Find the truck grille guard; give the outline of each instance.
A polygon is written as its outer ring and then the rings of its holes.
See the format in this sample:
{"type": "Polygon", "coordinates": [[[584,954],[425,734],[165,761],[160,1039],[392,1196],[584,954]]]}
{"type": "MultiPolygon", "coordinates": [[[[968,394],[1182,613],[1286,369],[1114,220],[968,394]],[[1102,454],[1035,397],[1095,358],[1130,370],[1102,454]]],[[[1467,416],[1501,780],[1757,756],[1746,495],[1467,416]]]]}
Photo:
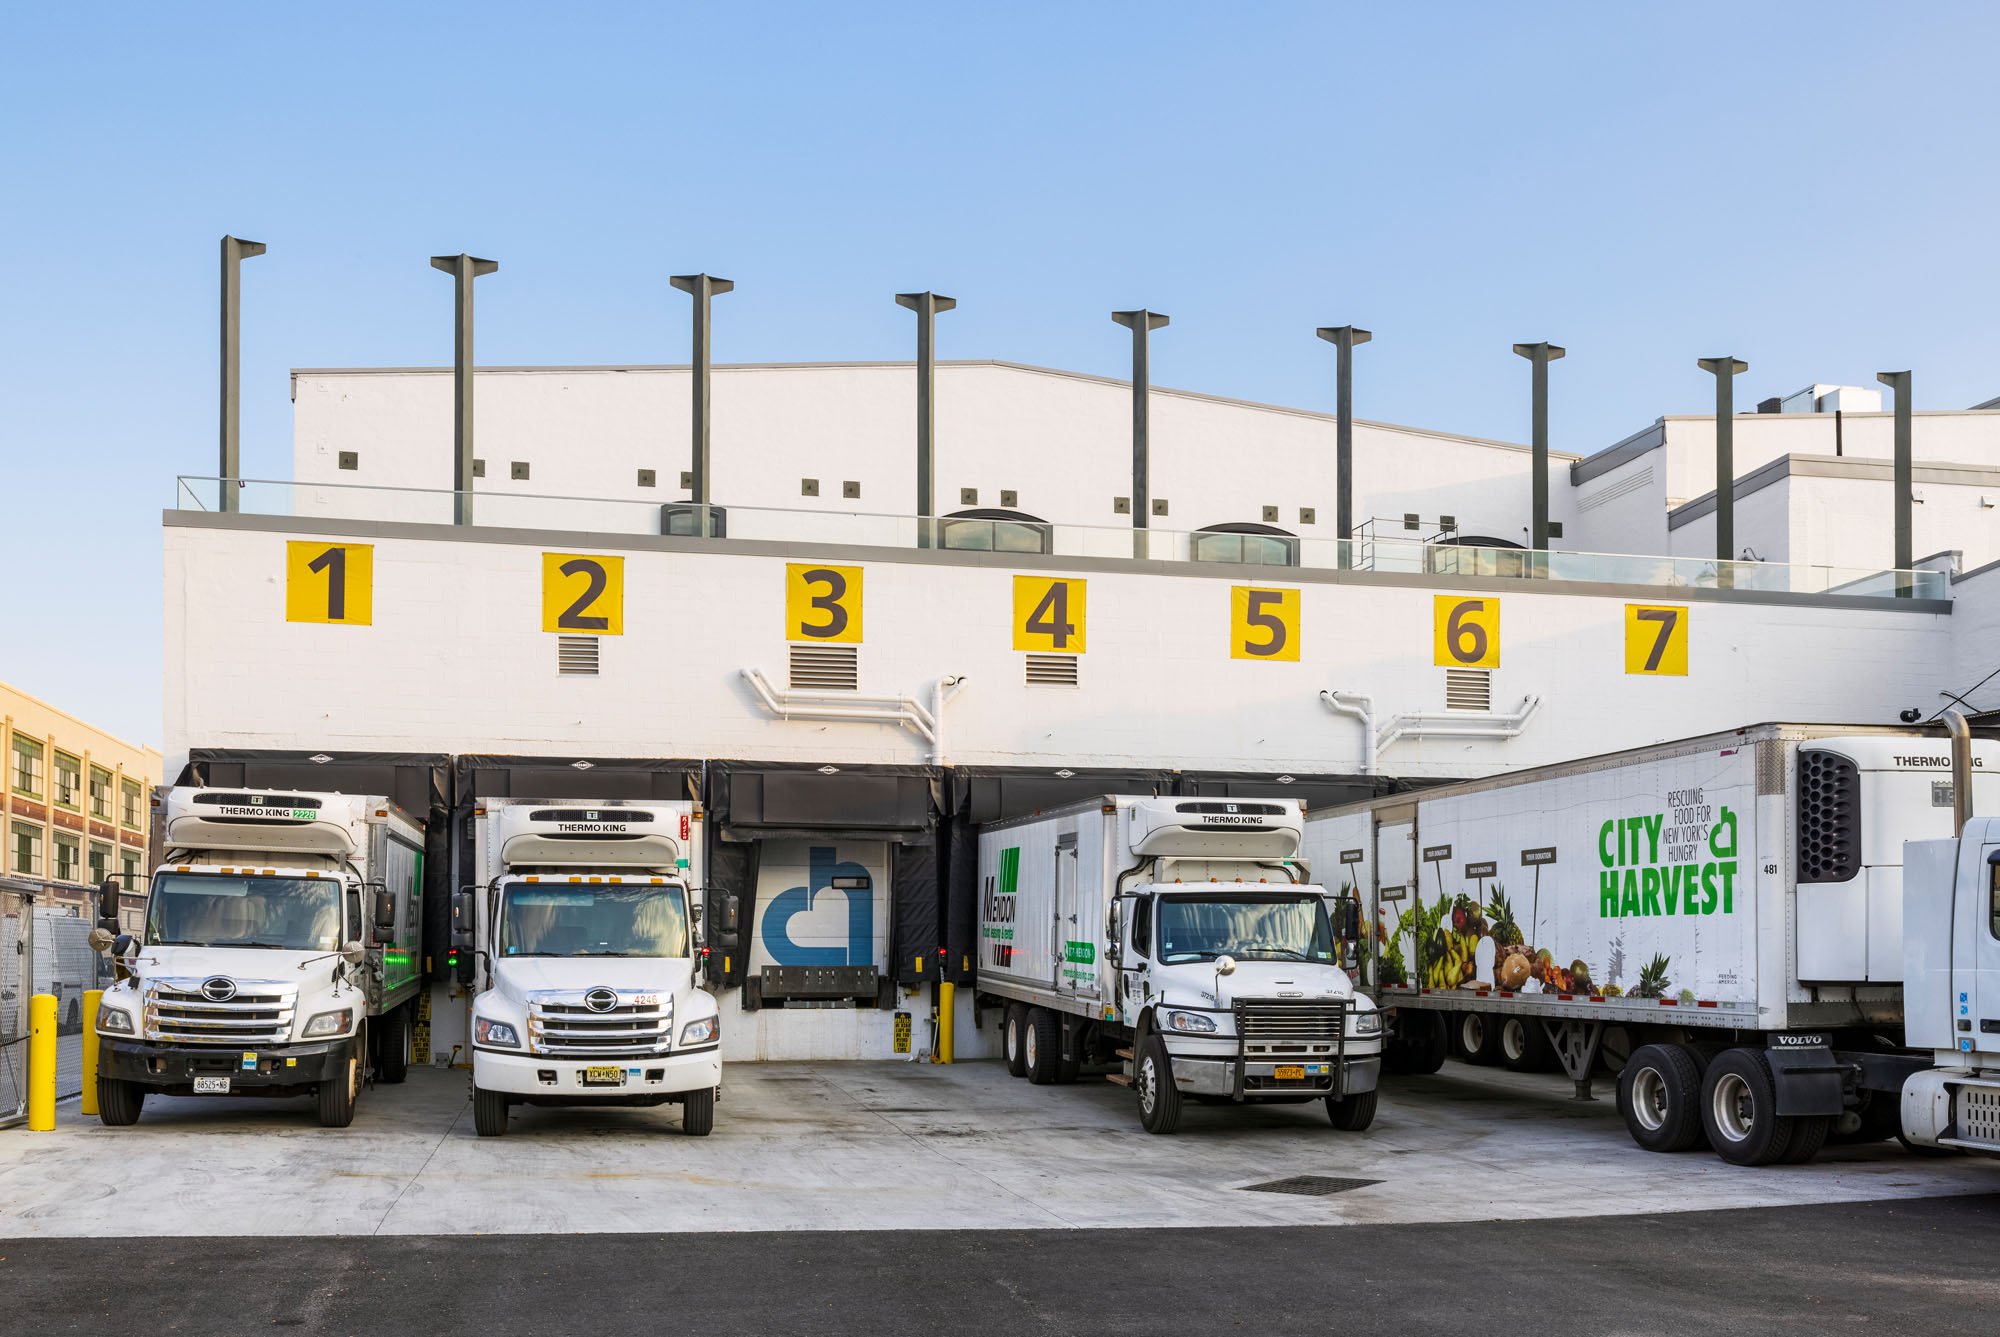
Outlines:
{"type": "Polygon", "coordinates": [[[1328,1064],[1325,1091],[1336,1094],[1342,1089],[1348,1018],[1353,1009],[1352,999],[1316,1000],[1237,999],[1231,1004],[1237,1042],[1235,1070],[1235,1096],[1267,1090],[1301,1090],[1297,1085],[1279,1085],[1274,1078],[1248,1076],[1249,1064],[1328,1064]]]}
{"type": "Polygon", "coordinates": [[[636,995],[620,994],[609,1008],[593,1008],[585,1000],[598,990],[546,991],[529,996],[527,1045],[532,1053],[557,1058],[586,1060],[644,1058],[665,1056],[672,1048],[673,1005],[670,995],[658,1004],[631,1001],[636,995]]]}
{"type": "Polygon", "coordinates": [[[299,992],[296,983],[270,980],[236,980],[214,977],[158,978],[147,982],[143,998],[142,1032],[147,1041],[232,1047],[277,1045],[290,1041],[299,992]]]}

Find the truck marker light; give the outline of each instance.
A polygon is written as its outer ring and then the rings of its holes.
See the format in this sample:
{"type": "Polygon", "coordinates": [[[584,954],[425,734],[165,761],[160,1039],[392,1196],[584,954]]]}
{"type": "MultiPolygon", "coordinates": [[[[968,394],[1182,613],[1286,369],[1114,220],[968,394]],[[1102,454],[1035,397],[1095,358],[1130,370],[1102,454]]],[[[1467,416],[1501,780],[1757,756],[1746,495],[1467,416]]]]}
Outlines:
{"type": "Polygon", "coordinates": [[[316,879],[320,877],[320,873],[316,871],[308,871],[305,876],[309,879],[316,879]]]}
{"type": "Polygon", "coordinates": [[[1719,1002],[1712,1000],[1701,1000],[1697,1002],[1697,1006],[1701,1008],[1718,1008],[1719,1002]]]}
{"type": "Polygon", "coordinates": [[[1660,998],[1658,1001],[1661,1006],[1678,1006],[1680,1001],[1676,998],[1660,998]]]}
{"type": "Polygon", "coordinates": [[[579,875],[572,875],[567,879],[571,883],[581,883],[584,879],[579,875]]]}
{"type": "Polygon", "coordinates": [[[531,875],[525,878],[525,881],[529,883],[537,883],[541,880],[539,875],[531,875]]]}
{"type": "Polygon", "coordinates": [[[297,1064],[297,1059],[294,1057],[288,1057],[286,1060],[286,1066],[289,1068],[295,1068],[297,1064]]]}

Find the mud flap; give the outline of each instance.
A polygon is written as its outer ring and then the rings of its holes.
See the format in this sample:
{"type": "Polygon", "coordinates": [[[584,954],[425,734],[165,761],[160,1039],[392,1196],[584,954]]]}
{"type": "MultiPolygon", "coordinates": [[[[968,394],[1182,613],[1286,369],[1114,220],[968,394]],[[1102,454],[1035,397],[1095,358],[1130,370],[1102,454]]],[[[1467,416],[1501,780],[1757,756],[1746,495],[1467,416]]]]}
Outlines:
{"type": "Polygon", "coordinates": [[[1844,1108],[1843,1086],[1850,1069],[1838,1061],[1822,1036],[1798,1036],[1774,1035],[1765,1053],[1774,1077],[1776,1113],[1781,1117],[1839,1116],[1844,1108]]]}

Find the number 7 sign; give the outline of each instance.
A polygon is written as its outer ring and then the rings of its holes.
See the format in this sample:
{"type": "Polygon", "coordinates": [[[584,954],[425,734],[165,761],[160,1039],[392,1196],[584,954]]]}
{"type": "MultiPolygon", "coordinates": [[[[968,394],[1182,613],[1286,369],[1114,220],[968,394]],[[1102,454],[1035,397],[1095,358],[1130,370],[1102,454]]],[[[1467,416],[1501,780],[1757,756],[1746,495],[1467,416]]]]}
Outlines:
{"type": "Polygon", "coordinates": [[[1625,670],[1627,674],[1659,676],[1688,676],[1688,607],[1627,604],[1625,608],[1625,670]]]}

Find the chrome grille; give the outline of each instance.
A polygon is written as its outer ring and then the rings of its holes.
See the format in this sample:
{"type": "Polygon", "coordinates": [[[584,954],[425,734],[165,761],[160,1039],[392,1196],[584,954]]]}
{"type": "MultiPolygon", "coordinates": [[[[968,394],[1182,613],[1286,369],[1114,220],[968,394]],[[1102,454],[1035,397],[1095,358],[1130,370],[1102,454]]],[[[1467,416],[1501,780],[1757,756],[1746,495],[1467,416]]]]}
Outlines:
{"type": "Polygon", "coordinates": [[[579,1059],[645,1057],[666,1053],[671,1048],[673,1012],[670,999],[659,1004],[620,1001],[608,1010],[597,1010],[584,1005],[581,993],[530,998],[528,1045],[533,1052],[554,1057],[579,1059]]]}
{"type": "Polygon", "coordinates": [[[235,1047],[283,1043],[290,1038],[297,1001],[297,986],[275,981],[234,980],[236,994],[221,1002],[202,993],[203,980],[173,979],[148,982],[142,1024],[147,1040],[235,1047]]]}
{"type": "Polygon", "coordinates": [[[1234,1009],[1239,1040],[1244,1056],[1289,1056],[1312,1057],[1330,1055],[1341,1047],[1348,1005],[1344,1002],[1294,1002],[1258,1000],[1237,1002],[1234,1009]]]}

